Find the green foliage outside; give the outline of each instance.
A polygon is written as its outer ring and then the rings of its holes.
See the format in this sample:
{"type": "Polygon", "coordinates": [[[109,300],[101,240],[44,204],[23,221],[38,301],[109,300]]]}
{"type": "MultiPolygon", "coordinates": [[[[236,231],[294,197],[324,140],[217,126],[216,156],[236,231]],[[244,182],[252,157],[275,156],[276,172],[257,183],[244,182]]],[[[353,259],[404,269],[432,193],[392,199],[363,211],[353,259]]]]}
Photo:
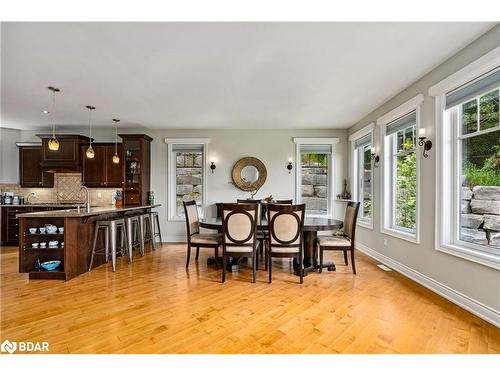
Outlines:
{"type": "Polygon", "coordinates": [[[414,148],[413,142],[411,138],[406,138],[403,147],[403,151],[410,151],[408,153],[397,157],[396,195],[396,200],[395,225],[412,230],[416,228],[416,200],[417,170],[416,166],[417,160],[417,156],[415,150],[411,151],[414,148]]]}

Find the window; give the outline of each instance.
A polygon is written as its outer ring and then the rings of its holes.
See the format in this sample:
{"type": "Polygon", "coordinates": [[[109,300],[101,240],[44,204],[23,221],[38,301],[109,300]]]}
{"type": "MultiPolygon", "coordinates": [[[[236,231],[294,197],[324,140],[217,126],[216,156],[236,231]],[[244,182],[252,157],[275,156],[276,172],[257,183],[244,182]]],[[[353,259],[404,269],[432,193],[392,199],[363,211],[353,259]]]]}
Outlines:
{"type": "Polygon", "coordinates": [[[373,185],[372,181],[373,177],[372,168],[371,149],[373,144],[372,139],[374,124],[371,124],[350,136],[349,139],[352,143],[353,177],[352,183],[354,196],[353,199],[360,202],[360,207],[357,224],[373,230],[373,222],[372,218],[373,212],[373,185]]]}
{"type": "Polygon", "coordinates": [[[447,200],[448,217],[443,224],[441,230],[439,247],[448,247],[482,259],[487,262],[500,258],[500,133],[499,110],[500,84],[500,70],[486,74],[461,87],[446,94],[444,98],[442,141],[446,139],[444,147],[448,154],[442,156],[441,168],[446,174],[444,183],[451,187],[451,193],[447,200]]]}
{"type": "Polygon", "coordinates": [[[182,140],[171,139],[168,145],[169,159],[169,205],[169,220],[184,220],[185,215],[184,212],[183,201],[196,200],[200,216],[203,216],[203,211],[205,199],[205,166],[206,162],[205,157],[205,143],[187,143],[196,141],[188,139],[182,140]]]}
{"type": "Polygon", "coordinates": [[[423,100],[423,95],[418,96],[392,111],[377,121],[382,124],[382,133],[384,142],[383,161],[382,214],[382,232],[407,240],[418,243],[419,237],[419,159],[416,147],[416,135],[418,130],[419,108],[423,100]]]}
{"type": "Polygon", "coordinates": [[[435,248],[440,251],[500,270],[500,130],[499,115],[500,61],[500,47],[497,47],[470,64],[430,88],[429,95],[435,97],[436,105],[436,141],[437,145],[436,198],[436,235],[435,248]]]}
{"type": "Polygon", "coordinates": [[[333,144],[339,141],[337,138],[318,139],[296,138],[293,140],[297,145],[297,155],[296,160],[298,160],[297,171],[296,202],[306,203],[306,215],[310,216],[325,217],[332,217],[332,203],[333,191],[332,186],[333,144]]]}

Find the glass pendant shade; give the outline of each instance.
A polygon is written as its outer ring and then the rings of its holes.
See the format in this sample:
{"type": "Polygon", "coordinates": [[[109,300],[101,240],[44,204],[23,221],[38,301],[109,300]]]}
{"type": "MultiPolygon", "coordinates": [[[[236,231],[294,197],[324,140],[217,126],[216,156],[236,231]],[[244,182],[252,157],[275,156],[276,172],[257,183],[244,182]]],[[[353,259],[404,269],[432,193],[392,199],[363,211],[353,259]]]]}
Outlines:
{"type": "Polygon", "coordinates": [[[57,151],[59,148],[59,143],[57,139],[53,137],[48,142],[48,146],[49,150],[53,151],[57,151]]]}
{"type": "Polygon", "coordinates": [[[93,159],[95,156],[95,152],[93,148],[91,147],[93,146],[89,146],[89,147],[86,151],[86,157],[90,159],[93,159]]]}
{"type": "Polygon", "coordinates": [[[117,153],[115,153],[112,158],[113,163],[118,164],[119,164],[120,160],[120,159],[117,153]]]}
{"type": "Polygon", "coordinates": [[[117,152],[117,125],[120,120],[115,118],[111,120],[115,123],[115,152],[112,158],[113,163],[115,164],[119,164],[120,160],[120,159],[117,152]]]}

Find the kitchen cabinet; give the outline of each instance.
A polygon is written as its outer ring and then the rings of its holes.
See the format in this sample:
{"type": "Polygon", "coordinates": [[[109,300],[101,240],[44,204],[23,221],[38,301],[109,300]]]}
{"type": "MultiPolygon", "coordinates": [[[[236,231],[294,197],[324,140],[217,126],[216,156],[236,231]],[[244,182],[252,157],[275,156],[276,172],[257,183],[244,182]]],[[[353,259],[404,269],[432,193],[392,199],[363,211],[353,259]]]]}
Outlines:
{"type": "Polygon", "coordinates": [[[124,202],[125,206],[140,206],[148,204],[148,194],[150,190],[151,160],[151,144],[152,138],[144,134],[119,134],[123,141],[122,160],[124,161],[123,168],[123,173],[124,177],[123,188],[124,202]]]}
{"type": "MultiPolygon", "coordinates": [[[[121,187],[123,180],[123,166],[122,168],[123,158],[120,159],[120,163],[116,164],[111,161],[115,151],[115,147],[114,143],[93,143],[92,147],[93,147],[95,154],[94,158],[90,159],[85,156],[85,152],[88,147],[87,145],[82,146],[82,184],[87,187],[121,187]]],[[[118,146],[118,153],[120,156],[121,149],[121,145],[118,146]]]]}
{"type": "Polygon", "coordinates": [[[42,139],[41,160],[41,165],[44,170],[48,170],[56,172],[82,172],[82,167],[81,163],[82,157],[81,151],[85,149],[81,146],[89,145],[90,138],[80,135],[57,135],[57,139],[59,142],[59,149],[55,151],[50,150],[48,146],[48,142],[52,135],[37,135],[42,139]]]}
{"type": "Polygon", "coordinates": [[[20,183],[21,187],[43,187],[52,188],[54,185],[54,175],[43,170],[40,164],[41,162],[41,145],[18,144],[19,150],[20,183]]]}

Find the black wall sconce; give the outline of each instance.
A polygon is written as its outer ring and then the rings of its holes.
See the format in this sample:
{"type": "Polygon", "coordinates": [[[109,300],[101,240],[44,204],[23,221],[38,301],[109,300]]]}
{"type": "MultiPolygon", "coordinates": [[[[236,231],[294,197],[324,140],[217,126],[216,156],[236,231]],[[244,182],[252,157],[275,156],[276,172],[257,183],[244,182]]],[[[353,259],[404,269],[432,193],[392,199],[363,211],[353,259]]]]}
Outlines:
{"type": "Polygon", "coordinates": [[[287,167],[286,167],[288,171],[288,172],[290,175],[293,168],[292,160],[290,158],[288,161],[287,167]]]}
{"type": "Polygon", "coordinates": [[[375,147],[371,147],[371,158],[373,162],[373,166],[377,168],[380,160],[379,154],[378,156],[375,152],[375,147]]]}
{"type": "Polygon", "coordinates": [[[210,170],[211,168],[211,173],[215,173],[214,172],[216,168],[215,162],[213,161],[211,161],[210,170]]]}
{"type": "Polygon", "coordinates": [[[423,146],[423,157],[427,158],[428,156],[427,150],[428,151],[432,149],[432,142],[426,136],[426,129],[424,128],[419,128],[419,139],[418,144],[419,146],[423,146]]]}

